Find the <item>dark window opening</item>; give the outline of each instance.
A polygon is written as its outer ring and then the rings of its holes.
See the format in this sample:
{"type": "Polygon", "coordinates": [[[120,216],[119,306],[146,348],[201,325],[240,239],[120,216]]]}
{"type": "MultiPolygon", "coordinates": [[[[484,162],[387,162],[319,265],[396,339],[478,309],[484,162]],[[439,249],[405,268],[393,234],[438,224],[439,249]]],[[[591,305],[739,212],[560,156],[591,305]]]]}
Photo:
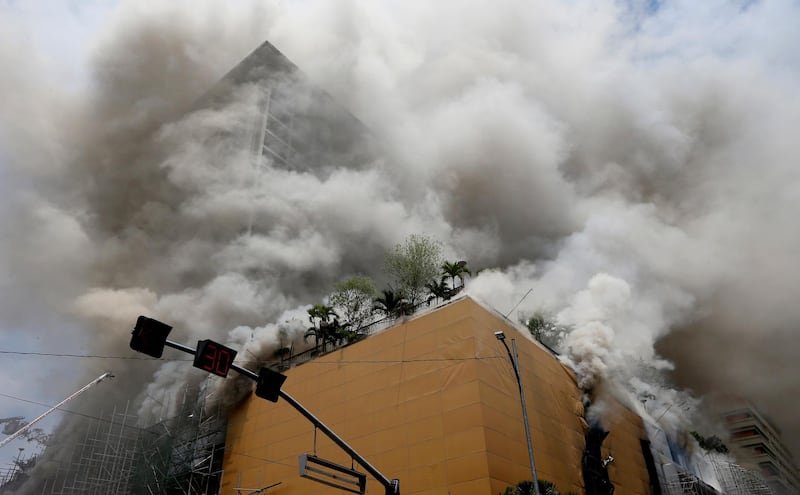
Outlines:
{"type": "Polygon", "coordinates": [[[661,495],[661,488],[658,476],[655,462],[650,445],[652,444],[647,440],[641,439],[640,441],[642,452],[649,477],[649,483],[652,495],[661,495]]]}
{"type": "Polygon", "coordinates": [[[610,481],[607,468],[607,464],[602,460],[601,447],[603,440],[608,436],[609,432],[602,429],[599,425],[596,424],[591,426],[586,436],[586,446],[582,461],[582,467],[584,480],[586,491],[586,495],[612,495],[614,492],[614,486],[610,481]]]}

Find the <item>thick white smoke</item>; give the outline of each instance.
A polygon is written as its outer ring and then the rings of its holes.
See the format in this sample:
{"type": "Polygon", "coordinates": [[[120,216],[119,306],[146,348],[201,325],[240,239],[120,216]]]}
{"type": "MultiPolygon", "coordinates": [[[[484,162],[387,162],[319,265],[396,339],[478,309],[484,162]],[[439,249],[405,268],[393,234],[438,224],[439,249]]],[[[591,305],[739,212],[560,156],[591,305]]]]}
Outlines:
{"type": "MultiPolygon", "coordinates": [[[[784,429],[788,440],[800,438],[800,425],[782,398],[799,392],[796,359],[800,267],[794,215],[800,208],[797,129],[800,119],[798,44],[798,7],[789,1],[761,2],[515,1],[351,2],[245,2],[223,9],[217,4],[124,2],[96,42],[90,85],[78,94],[60,91],[33,48],[0,49],[0,59],[7,68],[0,83],[4,231],[2,277],[3,324],[33,318],[43,303],[55,314],[71,314],[85,328],[94,353],[124,353],[135,314],[146,313],[174,325],[177,341],[210,338],[233,343],[257,355],[278,345],[277,328],[347,275],[365,273],[378,277],[383,251],[411,233],[425,233],[443,241],[447,252],[475,267],[495,267],[472,280],[469,291],[505,312],[532,290],[511,318],[542,310],[574,329],[562,344],[587,385],[610,379],[641,396],[641,369],[667,370],[669,357],[682,384],[751,395],[784,429]],[[299,172],[270,166],[255,170],[246,150],[216,137],[252,119],[254,88],[242,85],[226,107],[192,111],[192,106],[226,71],[267,38],[370,128],[384,152],[376,161],[351,167],[299,172]]],[[[155,372],[134,361],[127,369],[132,378],[119,396],[140,395],[149,411],[176,384],[195,376],[185,362],[164,365],[146,390],[141,378],[155,372]]]]}

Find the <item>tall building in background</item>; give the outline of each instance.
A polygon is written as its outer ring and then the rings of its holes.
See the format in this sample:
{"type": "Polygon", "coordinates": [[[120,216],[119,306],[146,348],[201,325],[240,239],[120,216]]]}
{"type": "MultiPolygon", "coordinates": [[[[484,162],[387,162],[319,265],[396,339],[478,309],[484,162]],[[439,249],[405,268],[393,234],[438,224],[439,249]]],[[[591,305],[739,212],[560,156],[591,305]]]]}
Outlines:
{"type": "Polygon", "coordinates": [[[360,168],[374,160],[375,146],[368,129],[344,107],[338,103],[327,93],[312,85],[299,68],[269,42],[264,42],[233,69],[199,101],[195,108],[221,107],[244,97],[250,98],[257,109],[243,135],[254,159],[259,159],[262,165],[321,174],[326,174],[337,168],[360,168]]]}
{"type": "Polygon", "coordinates": [[[795,495],[800,494],[800,479],[797,468],[789,451],[781,442],[779,432],[766,417],[761,414],[753,405],[745,401],[736,401],[739,403],[729,404],[727,410],[721,415],[724,423],[730,433],[730,446],[739,463],[748,467],[761,475],[777,495],[795,495]]]}
{"type": "MultiPolygon", "coordinates": [[[[59,436],[40,459],[32,459],[0,481],[0,493],[10,492],[25,480],[24,493],[50,495],[204,494],[218,494],[225,434],[225,416],[217,411],[212,414],[204,409],[206,394],[190,387],[179,397],[162,398],[173,407],[166,407],[162,418],[137,417],[131,404],[109,405],[110,411],[97,411],[80,425],[79,442],[72,439],[59,443],[59,436]]],[[[337,170],[362,168],[375,160],[374,142],[367,128],[332,97],[312,84],[299,68],[268,42],[264,42],[232,69],[192,106],[184,118],[191,121],[195,112],[212,111],[217,117],[225,115],[225,125],[202,143],[230,159],[213,164],[226,174],[232,163],[247,153],[247,173],[241,174],[251,182],[240,187],[255,202],[265,189],[260,173],[270,168],[307,173],[323,178],[337,170]]],[[[263,219],[251,214],[249,218],[231,218],[229,232],[233,236],[274,229],[275,219],[263,219]]],[[[313,278],[305,273],[306,284],[313,285],[313,278]]],[[[182,200],[174,197],[164,202],[182,200]]]]}

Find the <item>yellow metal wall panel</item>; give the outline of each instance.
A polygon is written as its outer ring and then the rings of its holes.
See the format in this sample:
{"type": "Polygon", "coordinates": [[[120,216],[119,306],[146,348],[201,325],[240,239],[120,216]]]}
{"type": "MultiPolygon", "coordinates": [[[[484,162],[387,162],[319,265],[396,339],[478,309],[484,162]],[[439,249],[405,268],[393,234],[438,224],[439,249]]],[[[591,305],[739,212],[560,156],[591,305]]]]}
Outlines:
{"type": "Polygon", "coordinates": [[[398,398],[398,402],[405,402],[433,394],[439,395],[441,387],[440,386],[441,373],[435,372],[408,378],[400,384],[398,398]]]}
{"type": "Polygon", "coordinates": [[[450,367],[451,363],[438,359],[425,360],[424,358],[416,361],[404,362],[400,368],[400,374],[399,379],[404,381],[413,378],[430,373],[440,373],[444,370],[450,367]]]}
{"type": "Polygon", "coordinates": [[[409,466],[409,450],[407,447],[399,446],[394,446],[394,448],[387,449],[382,453],[374,455],[374,461],[370,460],[370,462],[374,462],[376,465],[389,466],[398,466],[397,474],[392,473],[392,477],[399,477],[402,471],[407,469],[408,464],[409,466]]]}
{"type": "Polygon", "coordinates": [[[441,336],[437,333],[428,332],[422,335],[410,336],[403,344],[403,358],[407,360],[412,360],[417,359],[424,355],[441,348],[440,344],[441,336]]]}
{"type": "Polygon", "coordinates": [[[527,447],[524,438],[524,433],[520,424],[520,431],[513,436],[508,436],[502,433],[486,428],[484,432],[486,441],[487,451],[507,460],[509,462],[522,462],[519,460],[524,460],[526,465],[528,464],[528,458],[527,447]]]}
{"type": "MultiPolygon", "coordinates": [[[[498,329],[517,341],[539,475],[555,483],[561,491],[581,492],[583,483],[580,466],[585,430],[581,397],[574,375],[541,346],[529,340],[500,316],[466,297],[420,317],[412,318],[360,342],[288,371],[284,389],[322,419],[388,477],[400,477],[403,494],[500,494],[507,486],[530,477],[528,459],[516,380],[504,348],[492,334],[498,329]]],[[[277,405],[252,397],[230,413],[222,494],[232,494],[237,482],[262,483],[256,489],[281,480],[281,487],[270,492],[288,495],[305,493],[332,494],[340,491],[297,477],[297,455],[314,449],[313,426],[281,400],[277,405]]],[[[646,493],[647,475],[638,441],[645,436],[638,417],[624,409],[604,446],[613,448],[616,460],[609,474],[617,486],[616,495],[646,493]]],[[[319,455],[349,467],[349,459],[329,440],[318,433],[317,450],[319,455]]],[[[383,488],[369,477],[367,493],[383,494],[383,488]]]]}
{"type": "Polygon", "coordinates": [[[464,406],[481,402],[481,398],[479,388],[477,382],[473,381],[447,387],[442,390],[442,404],[443,410],[450,410],[460,408],[464,406]]]}
{"type": "Polygon", "coordinates": [[[516,438],[524,434],[523,425],[521,421],[521,411],[517,413],[510,409],[498,409],[493,405],[482,403],[482,413],[484,418],[487,431],[497,431],[511,438],[516,438]]]}
{"type": "Polygon", "coordinates": [[[452,485],[466,481],[470,481],[483,478],[488,478],[489,474],[487,458],[485,452],[478,452],[454,457],[447,457],[446,461],[447,481],[449,485],[452,485]]]}
{"type": "Polygon", "coordinates": [[[431,464],[431,459],[445,459],[446,455],[445,440],[441,437],[438,437],[411,444],[409,447],[409,467],[431,466],[440,464],[431,464]]]}
{"type": "Polygon", "coordinates": [[[448,366],[440,370],[441,378],[441,388],[443,392],[452,389],[458,385],[477,381],[480,372],[475,360],[463,360],[459,361],[450,361],[448,366]]]}
{"type": "Polygon", "coordinates": [[[444,410],[444,408],[438,413],[442,415],[443,421],[444,434],[448,435],[475,427],[479,427],[484,428],[483,408],[481,404],[475,403],[460,408],[444,410]]]}
{"type": "MultiPolygon", "coordinates": [[[[437,438],[444,438],[444,432],[443,419],[441,415],[428,416],[428,417],[404,424],[401,428],[396,427],[392,430],[396,435],[404,431],[411,432],[408,434],[413,436],[416,441],[422,441],[437,438]]],[[[406,436],[406,440],[410,437],[406,436]]]]}
{"type": "Polygon", "coordinates": [[[426,394],[426,395],[414,398],[413,400],[406,400],[398,403],[398,409],[400,417],[395,424],[399,425],[419,419],[433,417],[441,420],[441,400],[438,395],[426,394]]]}
{"type": "Polygon", "coordinates": [[[401,490],[403,494],[410,494],[437,493],[434,488],[439,488],[439,493],[447,494],[447,482],[446,473],[442,465],[425,465],[409,469],[407,479],[402,480],[401,490]]]}
{"type": "Polygon", "coordinates": [[[473,428],[453,433],[446,436],[445,439],[446,454],[448,458],[456,457],[467,454],[476,453],[482,453],[486,451],[486,444],[483,429],[482,427],[473,427],[473,428]]]}
{"type": "Polygon", "coordinates": [[[530,467],[527,461],[527,453],[518,459],[524,459],[524,462],[514,462],[490,452],[487,455],[487,460],[492,478],[521,481],[531,479],[531,474],[530,467]]]}
{"type": "Polygon", "coordinates": [[[449,484],[447,495],[459,495],[482,494],[490,494],[491,484],[488,478],[481,478],[465,482],[449,484]]]}

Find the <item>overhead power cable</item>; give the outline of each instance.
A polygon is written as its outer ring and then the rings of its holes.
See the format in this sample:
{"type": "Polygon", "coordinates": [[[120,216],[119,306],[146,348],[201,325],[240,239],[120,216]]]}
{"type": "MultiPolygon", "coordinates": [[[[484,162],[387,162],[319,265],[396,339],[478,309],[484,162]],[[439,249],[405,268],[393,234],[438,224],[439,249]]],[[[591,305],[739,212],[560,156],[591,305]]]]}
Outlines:
{"type": "MultiPolygon", "coordinates": [[[[88,358],[101,359],[113,359],[136,360],[154,361],[159,359],[149,357],[135,356],[110,356],[106,355],[84,354],[54,353],[35,352],[25,351],[16,351],[0,350],[0,354],[21,355],[52,357],[88,358]]],[[[191,361],[191,359],[169,359],[172,361],[191,361]]]]}
{"type": "MultiPolygon", "coordinates": [[[[321,361],[317,359],[313,359],[305,362],[302,364],[392,364],[413,363],[438,362],[469,361],[491,359],[506,359],[500,355],[493,355],[491,356],[470,356],[464,357],[442,358],[405,359],[387,360],[349,360],[321,361]]],[[[76,358],[105,359],[139,360],[148,361],[162,361],[193,362],[192,358],[186,359],[158,359],[149,357],[131,356],[119,356],[87,354],[59,353],[51,353],[16,351],[0,350],[0,354],[11,355],[51,357],[76,358]]],[[[270,360],[248,360],[241,363],[250,364],[257,364],[266,362],[270,360]]]]}
{"type": "MultiPolygon", "coordinates": [[[[58,408],[57,411],[58,411],[100,421],[106,423],[117,426],[132,428],[146,433],[155,434],[145,429],[133,425],[115,422],[115,421],[100,417],[66,409],[58,408]]],[[[42,406],[48,408],[52,408],[53,405],[31,400],[18,397],[0,392],[0,396],[26,403],[42,406]]]]}

